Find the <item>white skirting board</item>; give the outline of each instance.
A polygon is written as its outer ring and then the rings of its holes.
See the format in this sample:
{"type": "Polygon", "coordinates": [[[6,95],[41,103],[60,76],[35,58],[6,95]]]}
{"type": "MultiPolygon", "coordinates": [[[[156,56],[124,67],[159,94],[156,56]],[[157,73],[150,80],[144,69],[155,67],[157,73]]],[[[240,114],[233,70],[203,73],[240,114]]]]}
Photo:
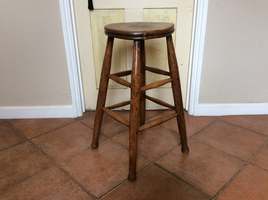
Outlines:
{"type": "Polygon", "coordinates": [[[242,103],[240,104],[197,104],[194,109],[194,112],[190,113],[196,116],[215,116],[234,115],[267,115],[268,113],[268,103],[242,103]]]}
{"type": "Polygon", "coordinates": [[[71,105],[61,105],[57,106],[32,106],[12,107],[0,107],[0,119],[18,119],[37,118],[73,118],[78,117],[82,114],[75,112],[77,111],[75,107],[71,105]]]}

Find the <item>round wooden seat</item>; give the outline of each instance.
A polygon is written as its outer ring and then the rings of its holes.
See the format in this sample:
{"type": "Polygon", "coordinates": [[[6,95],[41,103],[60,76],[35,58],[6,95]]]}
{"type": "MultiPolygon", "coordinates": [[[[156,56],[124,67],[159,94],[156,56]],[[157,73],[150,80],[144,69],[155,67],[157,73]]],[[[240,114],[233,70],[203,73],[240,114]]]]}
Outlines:
{"type": "Polygon", "coordinates": [[[170,23],[156,22],[129,22],[127,23],[115,23],[106,25],[104,28],[107,35],[112,37],[131,40],[138,40],[145,39],[143,40],[149,39],[165,37],[173,33],[174,31],[174,24],[170,23]]]}

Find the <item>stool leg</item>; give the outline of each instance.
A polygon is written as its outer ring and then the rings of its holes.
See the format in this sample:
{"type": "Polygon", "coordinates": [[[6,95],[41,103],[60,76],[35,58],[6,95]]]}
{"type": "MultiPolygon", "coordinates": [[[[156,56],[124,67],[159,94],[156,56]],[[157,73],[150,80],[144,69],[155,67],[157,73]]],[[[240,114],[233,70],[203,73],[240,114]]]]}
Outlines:
{"type": "MultiPolygon", "coordinates": [[[[146,76],[145,65],[146,65],[145,42],[144,40],[141,40],[141,86],[144,86],[146,82],[146,76]]],[[[145,98],[146,92],[144,91],[141,92],[140,107],[140,125],[143,125],[145,123],[146,115],[146,103],[145,98]]]]}
{"type": "Polygon", "coordinates": [[[168,58],[169,68],[171,73],[172,83],[172,88],[173,92],[174,102],[178,116],[177,117],[178,128],[179,130],[182,148],[182,152],[184,153],[188,153],[189,152],[189,148],[187,142],[186,127],[185,122],[183,105],[181,89],[179,74],[177,60],[172,38],[172,36],[171,35],[166,37],[168,54],[168,58]]]}
{"type": "Polygon", "coordinates": [[[100,134],[103,117],[103,108],[105,105],[107,93],[109,79],[110,69],[111,69],[112,53],[114,38],[112,37],[108,37],[107,42],[105,54],[102,68],[101,77],[99,87],[99,91],[98,95],[96,112],[95,116],[94,125],[93,137],[91,147],[92,149],[96,149],[98,147],[99,139],[99,134],[100,134]]]}
{"type": "Polygon", "coordinates": [[[129,139],[129,173],[128,178],[131,182],[132,181],[136,180],[136,171],[137,149],[137,141],[138,131],[140,124],[140,109],[141,87],[141,76],[142,60],[141,62],[142,54],[141,56],[142,50],[141,52],[142,46],[142,41],[140,40],[134,40],[133,55],[132,71],[131,80],[131,101],[130,118],[129,139]]]}

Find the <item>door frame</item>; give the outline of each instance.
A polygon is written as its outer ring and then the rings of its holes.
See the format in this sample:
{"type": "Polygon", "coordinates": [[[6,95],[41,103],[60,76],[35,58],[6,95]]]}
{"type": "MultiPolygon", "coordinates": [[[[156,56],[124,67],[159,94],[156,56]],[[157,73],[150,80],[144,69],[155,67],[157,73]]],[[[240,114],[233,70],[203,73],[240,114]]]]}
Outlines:
{"type": "MultiPolygon", "coordinates": [[[[81,67],[79,58],[79,54],[77,34],[75,19],[73,0],[59,0],[60,11],[61,15],[62,26],[64,38],[68,68],[69,78],[69,82],[71,93],[74,116],[81,116],[84,111],[85,113],[85,104],[83,92],[82,78],[81,71],[81,67]]],[[[195,0],[192,35],[190,58],[189,72],[188,77],[186,103],[186,108],[190,114],[195,115],[199,100],[199,94],[201,78],[203,59],[204,49],[206,30],[208,7],[208,0],[195,0]]]]}
{"type": "Polygon", "coordinates": [[[208,10],[208,1],[210,0],[195,0],[194,18],[193,25],[192,41],[191,48],[190,62],[188,82],[187,101],[187,106],[189,114],[193,115],[197,115],[197,110],[199,103],[199,98],[202,72],[204,52],[205,43],[206,35],[207,20],[208,10]]]}
{"type": "Polygon", "coordinates": [[[85,104],[84,100],[82,80],[81,73],[81,68],[79,56],[79,52],[78,45],[75,22],[74,8],[72,0],[58,0],[60,11],[62,28],[63,32],[67,64],[68,68],[69,84],[71,94],[73,113],[73,117],[77,117],[82,116],[83,112],[85,112],[85,104]]]}

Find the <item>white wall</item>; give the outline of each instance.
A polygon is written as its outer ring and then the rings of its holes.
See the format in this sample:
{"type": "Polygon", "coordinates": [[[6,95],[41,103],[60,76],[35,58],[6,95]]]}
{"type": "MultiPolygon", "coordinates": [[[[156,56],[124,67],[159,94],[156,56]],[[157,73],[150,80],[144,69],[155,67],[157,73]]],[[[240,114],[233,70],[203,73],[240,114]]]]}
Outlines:
{"type": "Polygon", "coordinates": [[[63,36],[60,18],[60,12],[57,0],[25,0],[21,1],[1,0],[0,3],[0,96],[0,110],[6,107],[41,106],[67,105],[71,104],[71,97],[68,76],[68,72],[65,53],[63,36]]]}
{"type": "MultiPolygon", "coordinates": [[[[207,31],[206,35],[204,59],[202,71],[202,76],[199,103],[204,104],[233,104],[262,103],[268,102],[268,22],[268,0],[209,0],[207,31]]],[[[266,106],[264,112],[268,112],[268,107],[266,106]]],[[[232,114],[235,114],[235,106],[232,114]]],[[[247,109],[244,106],[239,109],[247,109]]],[[[254,114],[254,107],[251,113],[254,114]]],[[[240,114],[238,109],[236,114],[240,114]]],[[[263,110],[263,107],[258,108],[263,110]]]]}

